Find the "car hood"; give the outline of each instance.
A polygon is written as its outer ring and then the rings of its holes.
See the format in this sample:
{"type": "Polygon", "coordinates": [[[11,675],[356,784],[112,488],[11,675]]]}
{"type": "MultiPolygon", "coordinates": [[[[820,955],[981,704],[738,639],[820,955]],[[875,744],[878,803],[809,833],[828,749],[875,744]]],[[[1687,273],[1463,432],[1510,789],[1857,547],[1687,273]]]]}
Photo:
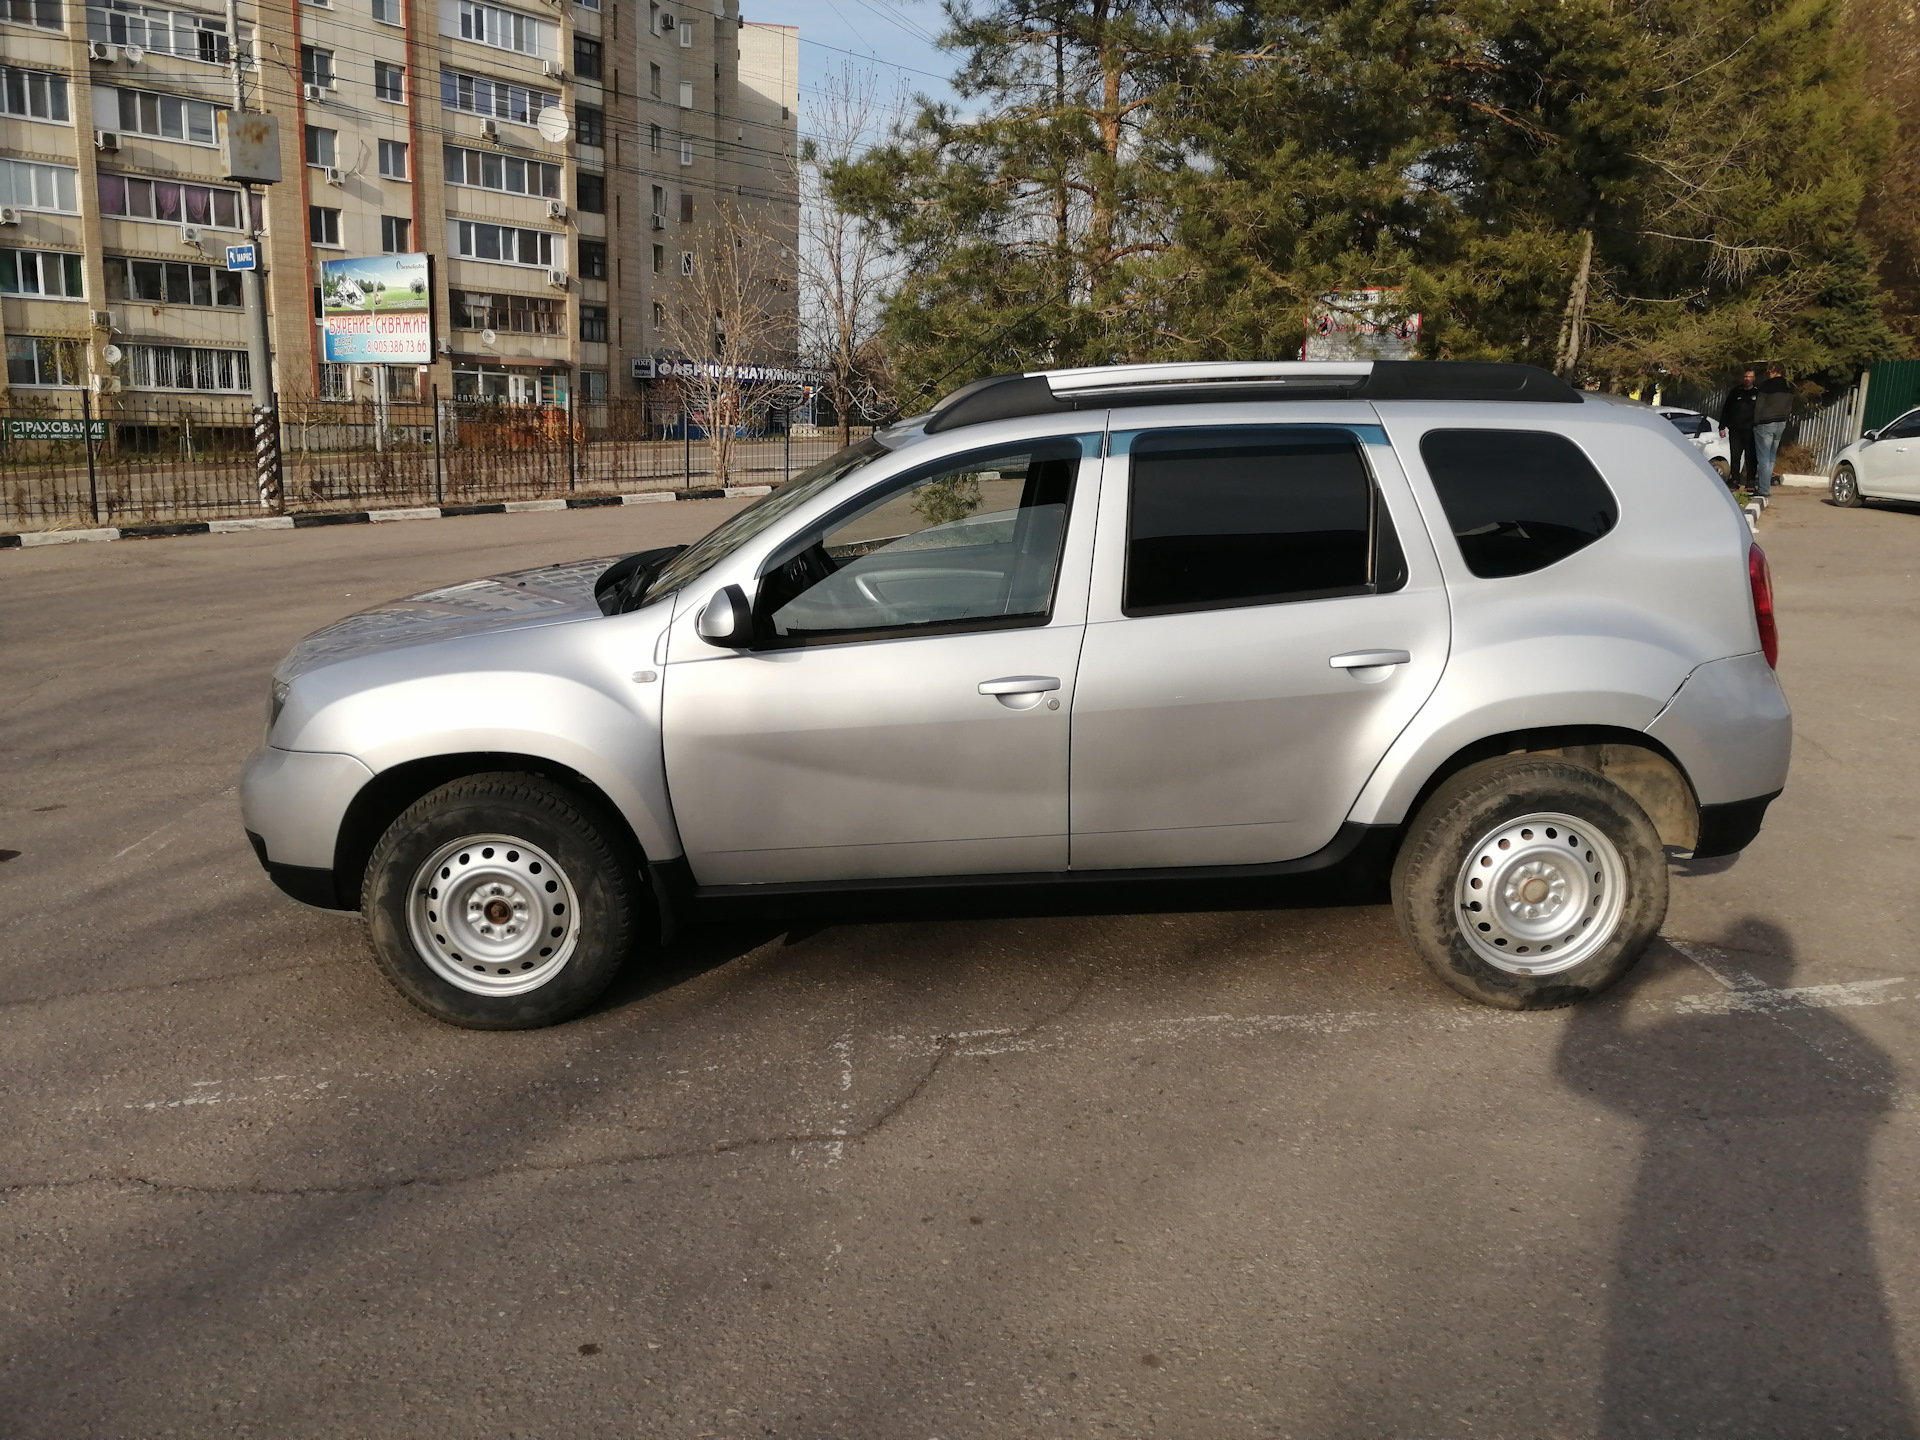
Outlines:
{"type": "Polygon", "coordinates": [[[594,595],[594,581],[618,556],[610,556],[530,569],[447,586],[379,605],[337,621],[299,641],[275,670],[275,679],[286,682],[301,674],[348,657],[468,635],[515,630],[602,616],[594,595]]]}

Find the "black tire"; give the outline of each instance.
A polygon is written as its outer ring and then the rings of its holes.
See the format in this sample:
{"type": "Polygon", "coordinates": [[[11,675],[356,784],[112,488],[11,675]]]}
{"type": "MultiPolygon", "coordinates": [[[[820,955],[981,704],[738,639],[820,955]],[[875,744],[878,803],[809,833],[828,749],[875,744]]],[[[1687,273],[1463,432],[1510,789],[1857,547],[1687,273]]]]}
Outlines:
{"type": "Polygon", "coordinates": [[[1833,505],[1843,508],[1862,508],[1864,501],[1858,483],[1857,474],[1850,465],[1843,464],[1837,468],[1830,483],[1830,493],[1833,505]]]}
{"type": "Polygon", "coordinates": [[[1664,921],[1668,900],[1667,862],[1658,834],[1644,811],[1629,795],[1596,772],[1561,759],[1521,755],[1480,762],[1447,779],[1420,808],[1396,859],[1392,877],[1392,900],[1404,934],[1438,977],[1461,995],[1491,1006],[1516,1010],[1552,1009],[1574,1004],[1612,985],[1631,969],[1664,921]],[[1520,944],[1486,955],[1510,935],[1520,944]],[[1554,927],[1543,946],[1537,942],[1541,926],[1554,927]]]}
{"type": "Polygon", "coordinates": [[[1709,462],[1711,466],[1724,481],[1730,478],[1731,468],[1726,458],[1714,457],[1709,462]]]}
{"type": "Polygon", "coordinates": [[[415,802],[387,829],[368,862],[363,905],[375,959],[383,973],[412,1004],[440,1020],[474,1030],[528,1029],[556,1024],[580,1015],[604,992],[636,947],[658,931],[650,895],[640,878],[642,859],[620,820],[589,799],[542,777],[517,773],[485,773],[452,781],[415,802]],[[465,942],[495,951],[482,957],[465,942]],[[429,861],[436,873],[421,877],[429,861]]]}

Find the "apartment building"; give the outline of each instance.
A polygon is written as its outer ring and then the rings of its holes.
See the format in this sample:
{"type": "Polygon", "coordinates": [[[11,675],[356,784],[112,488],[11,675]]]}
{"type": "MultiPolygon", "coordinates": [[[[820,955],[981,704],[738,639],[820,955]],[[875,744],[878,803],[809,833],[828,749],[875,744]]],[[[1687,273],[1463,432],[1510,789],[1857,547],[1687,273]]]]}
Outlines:
{"type": "Polygon", "coordinates": [[[242,291],[224,253],[246,230],[241,188],[225,179],[218,113],[233,105],[232,48],[237,40],[248,108],[278,116],[283,180],[260,190],[274,388],[282,398],[475,397],[554,403],[632,395],[662,344],[659,323],[697,252],[709,206],[732,203],[792,254],[797,244],[797,37],[790,28],[743,24],[735,0],[646,0],[245,0],[232,14],[214,0],[154,5],[128,0],[0,0],[0,320],[12,397],[90,386],[108,407],[136,407],[144,394],[244,397],[250,388],[242,291]],[[433,256],[434,363],[417,368],[328,365],[318,330],[322,261],[413,251],[433,256]]]}

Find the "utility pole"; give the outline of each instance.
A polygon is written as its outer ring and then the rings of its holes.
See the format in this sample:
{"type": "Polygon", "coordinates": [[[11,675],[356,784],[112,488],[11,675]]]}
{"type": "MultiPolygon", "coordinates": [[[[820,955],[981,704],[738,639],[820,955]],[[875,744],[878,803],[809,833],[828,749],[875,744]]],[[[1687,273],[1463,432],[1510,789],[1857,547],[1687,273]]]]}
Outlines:
{"type": "MultiPolygon", "coordinates": [[[[254,248],[254,268],[242,272],[243,297],[247,324],[251,400],[256,456],[256,475],[261,506],[278,510],[282,502],[280,447],[271,368],[271,354],[262,267],[264,252],[261,231],[264,218],[264,195],[256,193],[253,183],[243,181],[240,187],[243,227],[254,248]]],[[[234,114],[246,113],[244,65],[240,44],[237,0],[226,0],[225,7],[234,114]]]]}

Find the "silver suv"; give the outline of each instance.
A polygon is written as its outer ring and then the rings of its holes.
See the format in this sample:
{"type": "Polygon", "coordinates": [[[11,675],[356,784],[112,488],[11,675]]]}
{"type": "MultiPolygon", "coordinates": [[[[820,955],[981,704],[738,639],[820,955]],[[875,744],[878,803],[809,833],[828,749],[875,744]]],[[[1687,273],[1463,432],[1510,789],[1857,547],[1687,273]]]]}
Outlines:
{"type": "Polygon", "coordinates": [[[1667,852],[1724,856],[1750,843],[1787,776],[1791,716],[1778,682],[1769,573],[1733,500],[1695,448],[1652,409],[1577,391],[1543,371],[1501,364],[1153,364],[995,377],[958,389],[931,412],[871,436],[729,518],[694,545],[504,576],[430,592],[346,619],[300,642],[275,673],[267,735],[241,786],[248,837],[274,882],[299,901],[365,913],[377,962],[410,1001],[450,1023],[483,1028],[537,1027],[578,1015],[629,960],[726,899],[855,890],[1385,873],[1404,933],[1442,980],[1474,1000],[1519,1010],[1571,1004],[1620,978],[1656,933],[1667,907],[1667,852]]]}

